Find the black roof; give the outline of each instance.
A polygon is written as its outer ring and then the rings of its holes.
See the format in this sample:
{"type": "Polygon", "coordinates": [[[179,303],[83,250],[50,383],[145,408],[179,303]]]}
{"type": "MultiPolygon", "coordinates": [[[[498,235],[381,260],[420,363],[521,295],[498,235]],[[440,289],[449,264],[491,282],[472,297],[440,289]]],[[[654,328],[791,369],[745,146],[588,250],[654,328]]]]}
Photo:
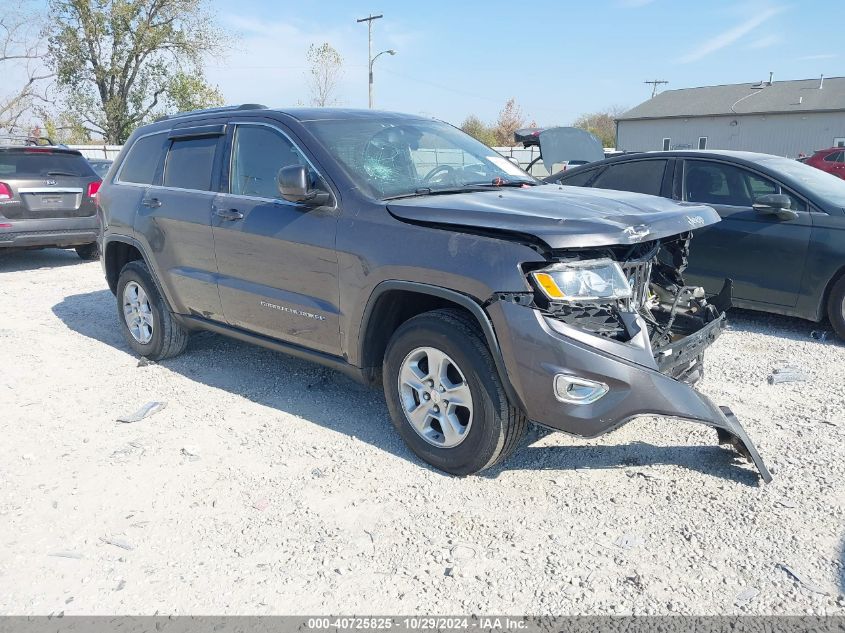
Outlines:
{"type": "Polygon", "coordinates": [[[775,158],[783,158],[776,155],[746,151],[730,150],[691,150],[650,151],[646,152],[637,152],[618,155],[578,167],[582,169],[618,162],[655,158],[700,157],[709,157],[714,158],[723,157],[742,162],[758,163],[775,158]]]}
{"type": "Polygon", "coordinates": [[[382,120],[410,120],[431,119],[429,117],[386,111],[366,109],[304,107],[286,108],[271,108],[258,104],[243,104],[183,112],[159,118],[156,122],[195,118],[225,114],[231,114],[247,112],[254,113],[279,113],[290,117],[301,122],[310,121],[325,120],[373,119],[382,120]]]}

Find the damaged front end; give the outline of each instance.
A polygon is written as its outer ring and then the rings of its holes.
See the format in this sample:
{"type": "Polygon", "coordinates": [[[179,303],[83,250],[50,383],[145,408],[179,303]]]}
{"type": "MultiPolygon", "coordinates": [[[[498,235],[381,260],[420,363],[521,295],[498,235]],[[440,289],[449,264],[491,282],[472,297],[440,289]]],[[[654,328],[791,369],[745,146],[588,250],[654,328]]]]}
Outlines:
{"type": "MultiPolygon", "coordinates": [[[[597,296],[597,290],[584,300],[575,297],[550,295],[540,284],[536,283],[535,304],[544,314],[594,334],[622,342],[629,342],[641,335],[643,324],[655,360],[661,372],[690,384],[695,384],[703,375],[703,352],[720,335],[725,323],[725,310],[731,306],[731,281],[727,279],[721,293],[707,301],[703,288],[685,285],[682,274],[686,267],[692,233],[686,233],[667,239],[650,241],[632,246],[616,246],[597,249],[574,250],[552,253],[557,265],[577,265],[584,262],[609,260],[618,264],[630,290],[615,297],[597,296]]],[[[542,269],[531,274],[535,281],[542,269]]]]}
{"type": "MultiPolygon", "coordinates": [[[[539,350],[522,352],[535,356],[546,372],[554,375],[557,404],[564,421],[550,426],[589,437],[607,432],[638,415],[656,414],[695,420],[716,428],[720,444],[727,444],[754,463],[766,483],[772,478],[753,444],[730,409],[716,406],[705,396],[690,388],[704,376],[704,351],[721,333],[725,325],[725,310],[731,306],[731,282],[727,279],[721,292],[708,300],[702,288],[685,285],[683,278],[692,233],[627,245],[562,250],[546,253],[549,261],[525,266],[525,272],[533,288],[533,296],[499,297],[503,302],[533,307],[542,329],[562,342],[558,356],[539,350]]],[[[551,418],[552,410],[539,412],[540,421],[551,418]]],[[[533,387],[523,384],[523,393],[530,393],[533,387]]],[[[505,312],[516,314],[511,307],[501,307],[505,312]]]]}

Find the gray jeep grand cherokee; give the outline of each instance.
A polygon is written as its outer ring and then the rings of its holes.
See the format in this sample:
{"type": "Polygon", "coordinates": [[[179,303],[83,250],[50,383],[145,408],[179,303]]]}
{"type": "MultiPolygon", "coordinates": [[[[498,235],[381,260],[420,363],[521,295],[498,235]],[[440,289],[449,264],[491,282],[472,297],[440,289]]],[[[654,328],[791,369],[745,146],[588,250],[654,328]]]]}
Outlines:
{"type": "Polygon", "coordinates": [[[721,333],[731,285],[709,303],[700,288],[685,286],[682,277],[692,230],[719,221],[712,208],[635,194],[544,185],[487,147],[448,124],[415,116],[369,111],[322,109],[271,110],[252,105],[180,114],[136,130],[127,143],[101,189],[102,261],[110,289],[116,294],[120,324],[129,345],[140,355],[158,360],[182,353],[192,330],[209,330],[319,362],[368,383],[381,380],[394,426],[417,456],[438,468],[457,475],[479,472],[503,459],[518,445],[529,421],[586,438],[601,435],[640,415],[654,414],[697,421],[716,428],[719,440],[753,461],[765,482],[771,477],[749,438],[729,409],[717,406],[690,386],[701,377],[704,349],[721,333]]]}
{"type": "Polygon", "coordinates": [[[98,232],[95,199],[101,180],[80,152],[51,144],[47,138],[43,145],[40,139],[6,137],[0,141],[0,248],[42,248],[47,247],[74,248],[82,259],[98,259],[97,240],[98,232]]]}

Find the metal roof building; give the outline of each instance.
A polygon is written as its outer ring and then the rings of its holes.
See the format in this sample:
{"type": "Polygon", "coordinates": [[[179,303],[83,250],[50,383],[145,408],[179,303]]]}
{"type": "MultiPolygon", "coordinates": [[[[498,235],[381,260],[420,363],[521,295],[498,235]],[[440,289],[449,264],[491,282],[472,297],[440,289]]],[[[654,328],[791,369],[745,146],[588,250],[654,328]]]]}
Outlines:
{"type": "Polygon", "coordinates": [[[617,119],[617,148],[629,151],[641,151],[665,149],[725,149],[754,151],[792,157],[835,145],[845,146],[845,76],[802,80],[776,81],[691,88],[665,91],[630,110],[617,119]]]}

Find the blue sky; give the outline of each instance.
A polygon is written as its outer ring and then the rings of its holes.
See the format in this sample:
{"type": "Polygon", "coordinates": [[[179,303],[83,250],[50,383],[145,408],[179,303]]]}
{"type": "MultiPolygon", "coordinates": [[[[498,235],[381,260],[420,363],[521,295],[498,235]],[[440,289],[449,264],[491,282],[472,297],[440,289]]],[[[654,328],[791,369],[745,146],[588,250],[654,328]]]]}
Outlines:
{"type": "Polygon", "coordinates": [[[670,88],[757,81],[775,72],[775,80],[845,75],[845,50],[837,33],[845,21],[845,3],[840,0],[804,0],[785,3],[763,0],[712,0],[692,2],[676,0],[597,0],[590,2],[469,2],[430,0],[407,2],[395,0],[341,1],[213,0],[223,27],[240,35],[238,50],[209,64],[208,77],[220,86],[228,102],[258,102],[281,107],[307,101],[305,52],[310,43],[330,42],[345,58],[345,71],[338,95],[341,106],[366,107],[366,26],[354,21],[372,12],[385,14],[374,26],[374,52],[394,47],[397,56],[383,56],[376,62],[375,97],[378,108],[427,114],[458,123],[470,112],[492,121],[508,97],[515,97],[527,116],[542,125],[567,124],[580,114],[615,105],[631,107],[650,97],[651,87],[642,83],[647,79],[668,79],[670,88]]]}

